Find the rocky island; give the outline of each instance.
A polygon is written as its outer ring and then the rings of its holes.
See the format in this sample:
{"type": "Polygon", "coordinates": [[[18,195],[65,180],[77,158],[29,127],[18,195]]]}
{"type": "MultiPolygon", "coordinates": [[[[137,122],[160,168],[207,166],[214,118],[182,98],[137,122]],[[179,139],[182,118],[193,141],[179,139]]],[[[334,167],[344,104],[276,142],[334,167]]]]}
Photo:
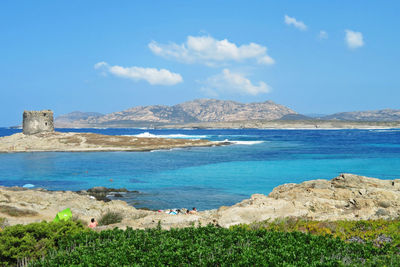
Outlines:
{"type": "Polygon", "coordinates": [[[0,153],[13,152],[38,152],[51,151],[74,152],[105,151],[148,151],[160,149],[168,149],[190,147],[200,147],[221,145],[221,143],[204,140],[176,139],[126,136],[112,136],[89,133],[75,133],[71,132],[67,133],[55,132],[50,133],[41,133],[33,135],[26,135],[19,133],[13,135],[0,138],[0,153]]]}
{"type": "Polygon", "coordinates": [[[206,225],[210,223],[224,227],[240,224],[246,224],[273,219],[289,217],[306,218],[317,220],[362,220],[399,217],[400,212],[400,179],[392,180],[383,180],[350,174],[343,174],[331,180],[316,180],[308,181],[298,184],[286,184],[276,187],[269,195],[255,194],[250,198],[232,206],[221,207],[216,210],[201,211],[193,215],[172,215],[161,212],[137,209],[120,200],[114,200],[106,202],[97,200],[89,194],[66,191],[48,191],[44,189],[29,189],[14,187],[0,187],[0,217],[6,218],[9,224],[38,222],[44,220],[51,221],[60,210],[70,208],[75,216],[85,221],[93,217],[97,218],[102,214],[111,210],[124,215],[121,223],[103,227],[115,227],[124,228],[128,226],[136,229],[151,228],[156,227],[159,221],[163,228],[180,227],[186,227],[196,224],[206,225]]]}
{"type": "Polygon", "coordinates": [[[23,133],[18,133],[13,135],[0,138],[0,153],[11,152],[31,152],[54,151],[73,152],[96,151],[149,151],[159,149],[167,149],[188,147],[211,146],[220,145],[223,143],[213,142],[206,140],[173,139],[146,137],[124,136],[113,136],[90,133],[77,133],[71,132],[63,133],[54,131],[53,112],[49,110],[41,111],[25,111],[23,115],[23,133]]]}

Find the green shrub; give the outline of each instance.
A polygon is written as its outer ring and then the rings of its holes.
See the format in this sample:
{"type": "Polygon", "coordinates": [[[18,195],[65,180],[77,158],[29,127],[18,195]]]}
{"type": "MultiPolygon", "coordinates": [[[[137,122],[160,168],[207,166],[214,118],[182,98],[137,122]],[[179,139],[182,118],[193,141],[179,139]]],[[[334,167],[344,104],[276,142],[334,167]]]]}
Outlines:
{"type": "Polygon", "coordinates": [[[344,241],[351,242],[371,243],[377,247],[388,246],[393,253],[400,254],[400,220],[396,219],[384,220],[385,219],[371,220],[349,221],[344,220],[332,221],[316,221],[304,219],[285,218],[269,221],[259,222],[248,225],[233,226],[246,229],[265,229],[271,231],[291,232],[296,231],[317,235],[337,237],[344,241]]]}
{"type": "Polygon", "coordinates": [[[0,231],[9,224],[8,223],[8,222],[6,218],[0,217],[0,231]]]}
{"type": "Polygon", "coordinates": [[[71,234],[76,234],[83,231],[87,231],[82,224],[74,222],[61,222],[53,223],[42,222],[40,223],[33,223],[26,225],[17,225],[5,227],[0,233],[0,266],[16,265],[19,260],[25,259],[30,260],[45,256],[50,249],[56,249],[59,241],[71,234]]]}
{"type": "Polygon", "coordinates": [[[33,266],[69,266],[73,265],[92,266],[215,266],[324,266],[357,265],[380,265],[395,266],[400,257],[392,254],[385,247],[379,248],[370,244],[348,243],[337,238],[307,234],[299,232],[284,232],[268,231],[264,229],[250,230],[238,227],[230,229],[209,226],[205,227],[164,230],[159,229],[133,230],[129,228],[125,231],[118,229],[95,232],[81,233],[59,242],[59,250],[34,263],[33,266]]]}
{"type": "Polygon", "coordinates": [[[122,214],[118,212],[110,211],[108,211],[102,215],[98,221],[99,225],[107,225],[121,222],[123,218],[122,214]]]}

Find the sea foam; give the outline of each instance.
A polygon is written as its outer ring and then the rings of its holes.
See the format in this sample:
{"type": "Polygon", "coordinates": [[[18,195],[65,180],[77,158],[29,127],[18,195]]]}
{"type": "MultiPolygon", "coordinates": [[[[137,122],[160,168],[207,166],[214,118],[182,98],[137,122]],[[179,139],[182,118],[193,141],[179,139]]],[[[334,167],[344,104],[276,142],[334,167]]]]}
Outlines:
{"type": "Polygon", "coordinates": [[[136,135],[125,135],[128,136],[142,137],[153,138],[168,138],[187,139],[196,139],[207,138],[207,135],[194,135],[176,134],[158,135],[152,134],[148,132],[144,132],[136,135]]]}
{"type": "Polygon", "coordinates": [[[263,143],[266,141],[238,141],[225,139],[225,140],[221,142],[227,142],[232,143],[238,145],[254,145],[263,143]]]}

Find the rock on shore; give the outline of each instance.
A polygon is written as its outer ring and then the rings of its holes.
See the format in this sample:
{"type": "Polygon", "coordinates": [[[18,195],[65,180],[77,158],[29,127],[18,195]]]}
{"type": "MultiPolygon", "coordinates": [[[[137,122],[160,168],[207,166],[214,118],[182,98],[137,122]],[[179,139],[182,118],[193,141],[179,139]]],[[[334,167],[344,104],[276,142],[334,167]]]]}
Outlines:
{"type": "Polygon", "coordinates": [[[229,207],[221,207],[217,210],[202,211],[195,215],[172,215],[150,211],[138,210],[122,201],[116,200],[108,202],[98,201],[88,195],[82,195],[72,192],[62,192],[48,191],[41,189],[28,189],[0,187],[0,217],[6,217],[9,224],[26,223],[44,220],[52,220],[58,211],[69,207],[75,216],[87,221],[93,217],[98,218],[103,213],[109,210],[120,212],[124,218],[122,222],[111,227],[116,226],[122,228],[129,226],[135,228],[145,228],[156,227],[159,221],[164,228],[179,227],[185,227],[200,223],[204,225],[210,223],[226,227],[242,223],[248,223],[286,217],[300,217],[318,220],[360,220],[398,217],[400,213],[400,179],[392,180],[383,180],[350,174],[343,174],[331,180],[315,180],[304,182],[300,184],[285,184],[277,187],[267,196],[255,193],[251,198],[229,207]],[[13,207],[26,214],[20,217],[7,214],[7,207],[13,207]]]}
{"type": "Polygon", "coordinates": [[[79,133],[69,132],[67,133],[55,132],[43,133],[32,135],[26,135],[19,133],[13,135],[0,138],[0,152],[23,152],[46,151],[106,151],[148,151],[158,149],[166,149],[188,147],[207,146],[222,145],[218,143],[205,140],[173,139],[129,136],[113,136],[90,133],[79,133]]]}

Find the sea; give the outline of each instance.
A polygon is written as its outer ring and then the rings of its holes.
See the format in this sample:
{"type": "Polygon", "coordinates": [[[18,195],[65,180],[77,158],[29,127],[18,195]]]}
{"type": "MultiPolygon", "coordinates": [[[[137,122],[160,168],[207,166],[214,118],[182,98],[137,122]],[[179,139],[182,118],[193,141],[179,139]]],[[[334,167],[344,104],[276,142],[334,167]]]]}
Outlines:
{"type": "MultiPolygon", "coordinates": [[[[84,190],[97,186],[116,188],[126,188],[134,192],[123,194],[120,198],[109,196],[113,199],[121,199],[138,208],[146,208],[154,210],[176,208],[190,208],[195,207],[201,210],[215,209],[221,206],[229,206],[248,198],[254,193],[269,194],[276,186],[288,183],[297,183],[314,179],[331,179],[343,172],[384,179],[393,179],[400,178],[400,129],[353,129],[349,130],[321,129],[304,130],[292,129],[207,129],[108,129],[55,129],[61,132],[90,132],[108,135],[120,135],[167,138],[204,139],[216,141],[231,141],[232,145],[222,146],[148,151],[150,152],[43,152],[21,153],[0,153],[0,186],[23,186],[53,190],[84,190]]],[[[22,131],[18,129],[0,128],[0,136],[6,136],[22,131]]]]}

